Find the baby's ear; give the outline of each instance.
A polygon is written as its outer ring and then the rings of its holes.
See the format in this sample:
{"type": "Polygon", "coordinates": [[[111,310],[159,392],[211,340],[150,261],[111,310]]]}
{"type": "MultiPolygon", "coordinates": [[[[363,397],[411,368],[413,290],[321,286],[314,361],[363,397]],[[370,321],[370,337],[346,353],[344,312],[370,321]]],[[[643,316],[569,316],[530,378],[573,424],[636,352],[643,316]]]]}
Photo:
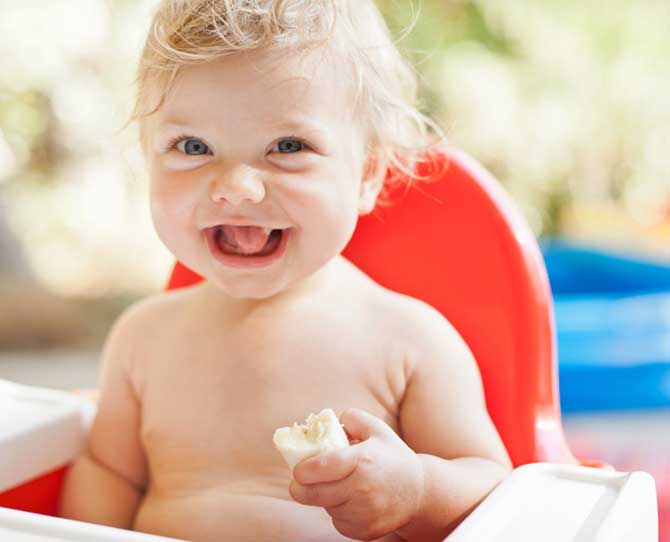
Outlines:
{"type": "Polygon", "coordinates": [[[363,173],[360,186],[359,201],[359,215],[369,214],[374,208],[379,194],[382,188],[386,176],[384,171],[377,167],[377,158],[371,155],[367,160],[363,169],[363,173]]]}

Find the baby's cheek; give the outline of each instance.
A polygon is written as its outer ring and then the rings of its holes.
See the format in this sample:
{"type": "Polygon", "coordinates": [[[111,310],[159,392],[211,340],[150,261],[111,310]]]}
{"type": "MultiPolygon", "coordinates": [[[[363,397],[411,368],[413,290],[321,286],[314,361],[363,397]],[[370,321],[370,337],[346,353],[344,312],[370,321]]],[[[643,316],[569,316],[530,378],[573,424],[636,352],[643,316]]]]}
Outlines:
{"type": "Polygon", "coordinates": [[[188,196],[181,191],[164,183],[153,184],[150,193],[150,200],[151,216],[155,231],[167,249],[177,257],[183,256],[184,247],[188,244],[188,239],[196,230],[194,225],[190,223],[190,217],[194,216],[192,202],[190,202],[188,196]]]}
{"type": "Polygon", "coordinates": [[[198,227],[193,221],[198,204],[197,192],[192,188],[194,183],[179,179],[178,176],[157,179],[152,181],[150,195],[152,215],[155,222],[165,222],[169,226],[188,230],[198,227]]]}
{"type": "Polygon", "coordinates": [[[309,249],[324,258],[331,257],[345,246],[355,228],[357,216],[357,200],[354,187],[348,185],[341,179],[323,173],[321,177],[310,179],[303,179],[301,183],[285,183],[278,194],[283,208],[289,218],[299,229],[303,241],[309,245],[309,249]]]}

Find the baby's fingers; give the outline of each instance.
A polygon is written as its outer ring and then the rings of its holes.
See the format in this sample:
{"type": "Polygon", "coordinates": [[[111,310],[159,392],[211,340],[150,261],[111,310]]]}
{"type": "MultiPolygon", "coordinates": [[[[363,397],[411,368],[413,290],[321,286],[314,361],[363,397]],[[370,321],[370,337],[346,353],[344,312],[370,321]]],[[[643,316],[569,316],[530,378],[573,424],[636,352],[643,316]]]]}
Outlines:
{"type": "Polygon", "coordinates": [[[306,459],[297,464],[293,470],[293,478],[302,485],[332,482],[346,478],[355,470],[358,461],[359,445],[341,449],[323,452],[317,455],[306,459]]]}
{"type": "Polygon", "coordinates": [[[329,507],[339,506],[349,500],[349,484],[342,480],[334,482],[305,485],[301,484],[294,479],[290,482],[289,491],[290,494],[295,501],[301,504],[314,506],[329,507]]]}

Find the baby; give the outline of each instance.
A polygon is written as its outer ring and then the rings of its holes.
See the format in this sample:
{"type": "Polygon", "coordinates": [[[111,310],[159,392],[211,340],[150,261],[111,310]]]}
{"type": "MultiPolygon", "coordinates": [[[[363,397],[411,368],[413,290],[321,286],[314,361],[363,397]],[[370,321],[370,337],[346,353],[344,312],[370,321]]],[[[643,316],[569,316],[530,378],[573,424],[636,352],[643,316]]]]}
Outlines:
{"type": "Polygon", "coordinates": [[[430,121],[414,108],[417,81],[395,47],[372,0],[163,0],[158,6],[139,67],[137,105],[134,113],[149,174],[152,218],[159,237],[177,259],[206,279],[195,286],[152,296],[127,309],[115,323],[103,348],[100,402],[87,447],[67,476],[60,513],[66,517],[195,541],[442,540],[509,472],[510,460],[487,412],[477,366],[464,342],[441,314],[423,302],[384,289],[340,255],[355,229],[358,216],[372,211],[385,183],[408,173],[428,146],[430,121]],[[352,445],[304,459],[291,472],[272,442],[273,432],[328,406],[338,414],[352,445]]]}

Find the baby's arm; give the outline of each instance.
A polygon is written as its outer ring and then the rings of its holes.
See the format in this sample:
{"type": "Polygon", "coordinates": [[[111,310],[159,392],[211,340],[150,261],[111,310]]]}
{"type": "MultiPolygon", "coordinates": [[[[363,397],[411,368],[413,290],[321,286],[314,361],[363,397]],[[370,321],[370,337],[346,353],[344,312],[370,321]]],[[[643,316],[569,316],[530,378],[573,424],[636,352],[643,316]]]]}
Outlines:
{"type": "Polygon", "coordinates": [[[74,463],[66,478],[58,515],[68,518],[122,528],[131,529],[146,483],[146,464],[144,452],[140,440],[140,405],[129,378],[129,367],[133,361],[133,348],[139,330],[135,329],[134,310],[130,309],[123,314],[114,324],[103,349],[101,364],[101,391],[97,414],[91,429],[87,448],[74,463]]]}
{"type": "Polygon", "coordinates": [[[486,409],[480,375],[475,361],[466,345],[448,322],[437,311],[427,310],[420,320],[426,325],[418,340],[417,359],[410,360],[411,374],[400,412],[400,429],[403,440],[417,453],[424,470],[424,489],[423,506],[416,518],[397,533],[407,540],[440,540],[492,490],[511,469],[511,462],[486,409]]]}

